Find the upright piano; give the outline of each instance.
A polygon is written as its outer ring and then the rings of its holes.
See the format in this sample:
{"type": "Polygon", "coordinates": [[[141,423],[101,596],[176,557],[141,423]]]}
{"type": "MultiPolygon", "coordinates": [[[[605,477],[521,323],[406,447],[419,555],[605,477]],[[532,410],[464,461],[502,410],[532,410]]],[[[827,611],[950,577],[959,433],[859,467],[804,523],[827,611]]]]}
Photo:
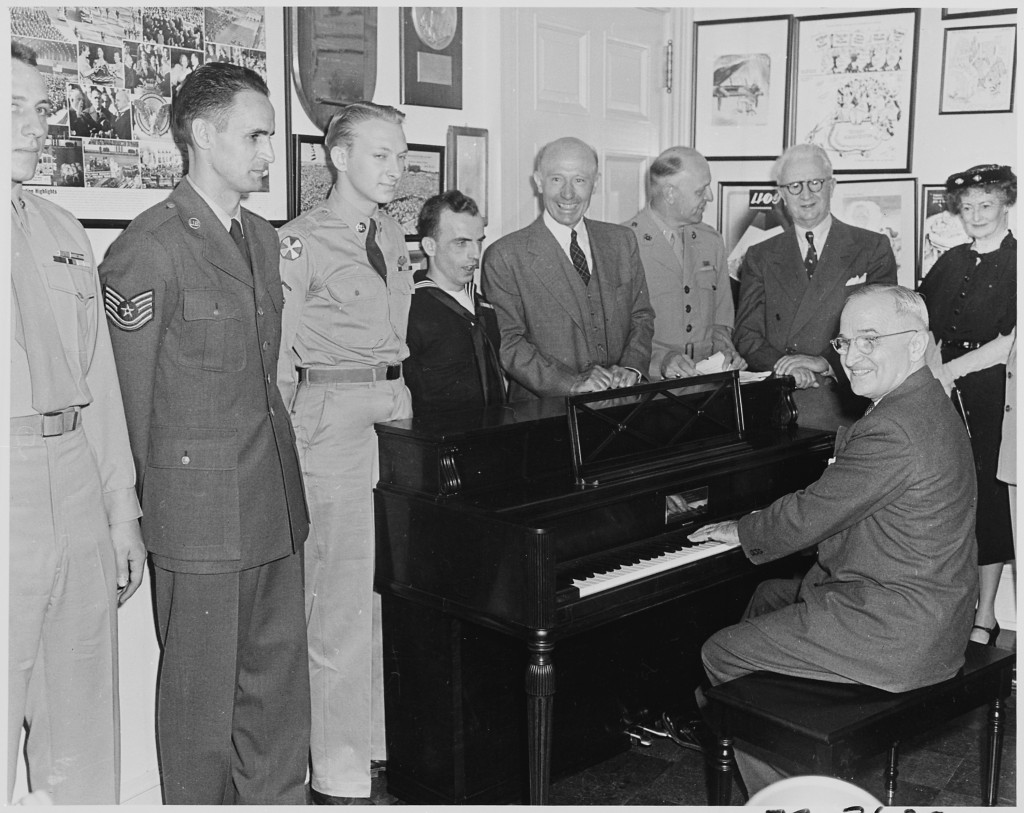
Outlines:
{"type": "Polygon", "coordinates": [[[689,543],[686,536],[702,524],[741,516],[818,479],[833,451],[834,434],[797,426],[791,376],[742,383],[736,371],[607,391],[377,424],[381,476],[375,492],[376,540],[375,586],[382,597],[389,792],[410,803],[546,802],[550,777],[586,767],[630,746],[626,729],[686,701],[701,676],[699,648],[710,633],[737,620],[755,583],[769,573],[751,566],[737,546],[689,543]]]}

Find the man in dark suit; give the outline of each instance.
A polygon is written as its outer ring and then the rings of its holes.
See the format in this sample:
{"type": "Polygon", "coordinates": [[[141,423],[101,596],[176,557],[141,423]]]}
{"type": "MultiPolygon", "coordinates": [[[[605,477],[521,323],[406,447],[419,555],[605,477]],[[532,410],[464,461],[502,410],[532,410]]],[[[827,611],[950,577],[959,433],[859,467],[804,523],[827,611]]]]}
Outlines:
{"type": "Polygon", "coordinates": [[[407,338],[410,354],[405,364],[406,383],[410,391],[415,415],[445,410],[477,409],[506,400],[498,355],[500,338],[494,308],[475,291],[474,277],[479,265],[484,234],[484,224],[475,201],[457,190],[451,190],[426,200],[420,212],[418,226],[422,248],[428,259],[427,274],[418,277],[410,311],[407,338]]]}
{"type": "Polygon", "coordinates": [[[189,172],[166,200],[138,216],[114,243],[100,269],[143,510],[143,532],[150,542],[158,634],[163,652],[157,688],[157,732],[165,804],[304,804],[310,728],[310,703],[301,550],[309,527],[292,428],[276,382],[283,302],[277,236],[271,224],[240,206],[241,195],[258,190],[273,156],[270,139],[276,125],[267,87],[255,72],[218,62],[190,74],[175,101],[172,128],[177,145],[187,147],[189,172]]]}
{"type": "Polygon", "coordinates": [[[561,138],[545,146],[539,153],[533,178],[543,201],[544,213],[530,225],[497,241],[485,254],[483,262],[484,293],[496,309],[501,336],[501,361],[511,380],[510,401],[594,391],[633,385],[649,368],[654,319],[635,235],[626,227],[583,218],[599,177],[597,156],[593,148],[576,138],[561,138]]]}
{"type": "MultiPolygon", "coordinates": [[[[841,314],[840,335],[834,340],[854,391],[873,405],[861,419],[837,434],[834,459],[817,482],[739,520],[705,526],[689,538],[739,542],[750,561],[759,564],[817,546],[816,559],[803,579],[769,580],[758,587],[741,622],[716,633],[705,644],[702,652],[707,674],[714,685],[760,670],[834,682],[863,684],[898,693],[947,680],[962,666],[978,593],[974,518],[976,487],[971,446],[961,419],[925,362],[929,317],[921,296],[897,285],[872,285],[853,292],[841,314]]],[[[774,767],[737,749],[737,761],[749,794],[782,777],[774,767]]]]}
{"type": "Polygon", "coordinates": [[[130,140],[132,136],[131,109],[130,95],[126,90],[120,89],[115,94],[116,114],[114,118],[113,125],[114,136],[119,139],[130,140]]]}
{"type": "Polygon", "coordinates": [[[827,343],[835,335],[845,298],[858,286],[869,283],[896,283],[896,264],[889,240],[884,235],[849,226],[831,216],[831,198],[835,185],[828,154],[818,146],[802,144],[789,148],[776,162],[772,172],[793,225],[781,234],[748,249],[740,273],[740,297],[734,332],[735,347],[754,371],[772,370],[778,375],[792,375],[796,380],[795,400],[801,425],[833,430],[860,417],[867,401],[853,397],[837,358],[827,343]]]}

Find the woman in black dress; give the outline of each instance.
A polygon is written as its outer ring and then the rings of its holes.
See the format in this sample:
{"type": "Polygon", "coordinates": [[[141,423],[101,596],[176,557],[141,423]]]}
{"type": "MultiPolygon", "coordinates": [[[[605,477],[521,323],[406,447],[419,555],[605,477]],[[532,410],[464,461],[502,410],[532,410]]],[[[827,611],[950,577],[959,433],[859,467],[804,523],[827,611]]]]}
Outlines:
{"type": "Polygon", "coordinates": [[[1017,180],[1009,166],[981,165],[951,176],[946,183],[947,209],[959,215],[972,242],[949,249],[938,259],[919,289],[926,300],[937,350],[932,354],[931,367],[948,389],[953,386],[964,411],[971,436],[978,481],[977,524],[980,593],[971,640],[994,644],[1000,630],[995,617],[995,599],[1004,563],[1015,558],[1007,485],[996,478],[1004,405],[1005,365],[1016,323],[1016,239],[1009,230],[1008,210],[1016,202],[1017,180]]]}

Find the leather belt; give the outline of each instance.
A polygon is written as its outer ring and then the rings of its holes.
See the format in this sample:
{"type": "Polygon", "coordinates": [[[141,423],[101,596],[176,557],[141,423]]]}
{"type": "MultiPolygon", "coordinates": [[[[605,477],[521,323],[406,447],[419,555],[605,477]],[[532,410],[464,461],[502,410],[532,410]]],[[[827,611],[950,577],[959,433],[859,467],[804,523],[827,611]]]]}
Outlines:
{"type": "Polygon", "coordinates": [[[943,348],[953,348],[968,351],[976,349],[984,345],[986,342],[976,341],[950,341],[942,340],[942,344],[943,348]]]}
{"type": "Polygon", "coordinates": [[[403,366],[399,363],[391,365],[379,365],[375,367],[349,368],[299,368],[299,381],[312,384],[347,383],[367,383],[379,381],[391,381],[401,379],[403,366]]]}
{"type": "Polygon", "coordinates": [[[28,433],[44,437],[56,437],[77,430],[81,425],[81,407],[75,406],[60,411],[36,415],[14,417],[10,418],[11,432],[28,433]]]}

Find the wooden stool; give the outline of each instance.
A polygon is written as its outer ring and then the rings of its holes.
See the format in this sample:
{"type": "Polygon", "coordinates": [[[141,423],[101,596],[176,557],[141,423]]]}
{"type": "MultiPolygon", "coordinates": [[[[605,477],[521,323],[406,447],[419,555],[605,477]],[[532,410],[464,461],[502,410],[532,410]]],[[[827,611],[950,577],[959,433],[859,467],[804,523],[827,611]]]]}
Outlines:
{"type": "Polygon", "coordinates": [[[797,678],[766,672],[755,672],[707,690],[717,750],[711,757],[714,774],[711,804],[729,805],[734,765],[733,739],[742,743],[743,749],[792,774],[820,774],[848,779],[861,761],[888,749],[888,763],[885,773],[886,805],[894,805],[899,743],[988,703],[990,707],[988,722],[988,760],[984,804],[992,807],[996,801],[1003,736],[1004,702],[1010,691],[1016,653],[969,642],[965,665],[955,677],[936,685],[903,693],[892,693],[870,687],[797,678]]]}

